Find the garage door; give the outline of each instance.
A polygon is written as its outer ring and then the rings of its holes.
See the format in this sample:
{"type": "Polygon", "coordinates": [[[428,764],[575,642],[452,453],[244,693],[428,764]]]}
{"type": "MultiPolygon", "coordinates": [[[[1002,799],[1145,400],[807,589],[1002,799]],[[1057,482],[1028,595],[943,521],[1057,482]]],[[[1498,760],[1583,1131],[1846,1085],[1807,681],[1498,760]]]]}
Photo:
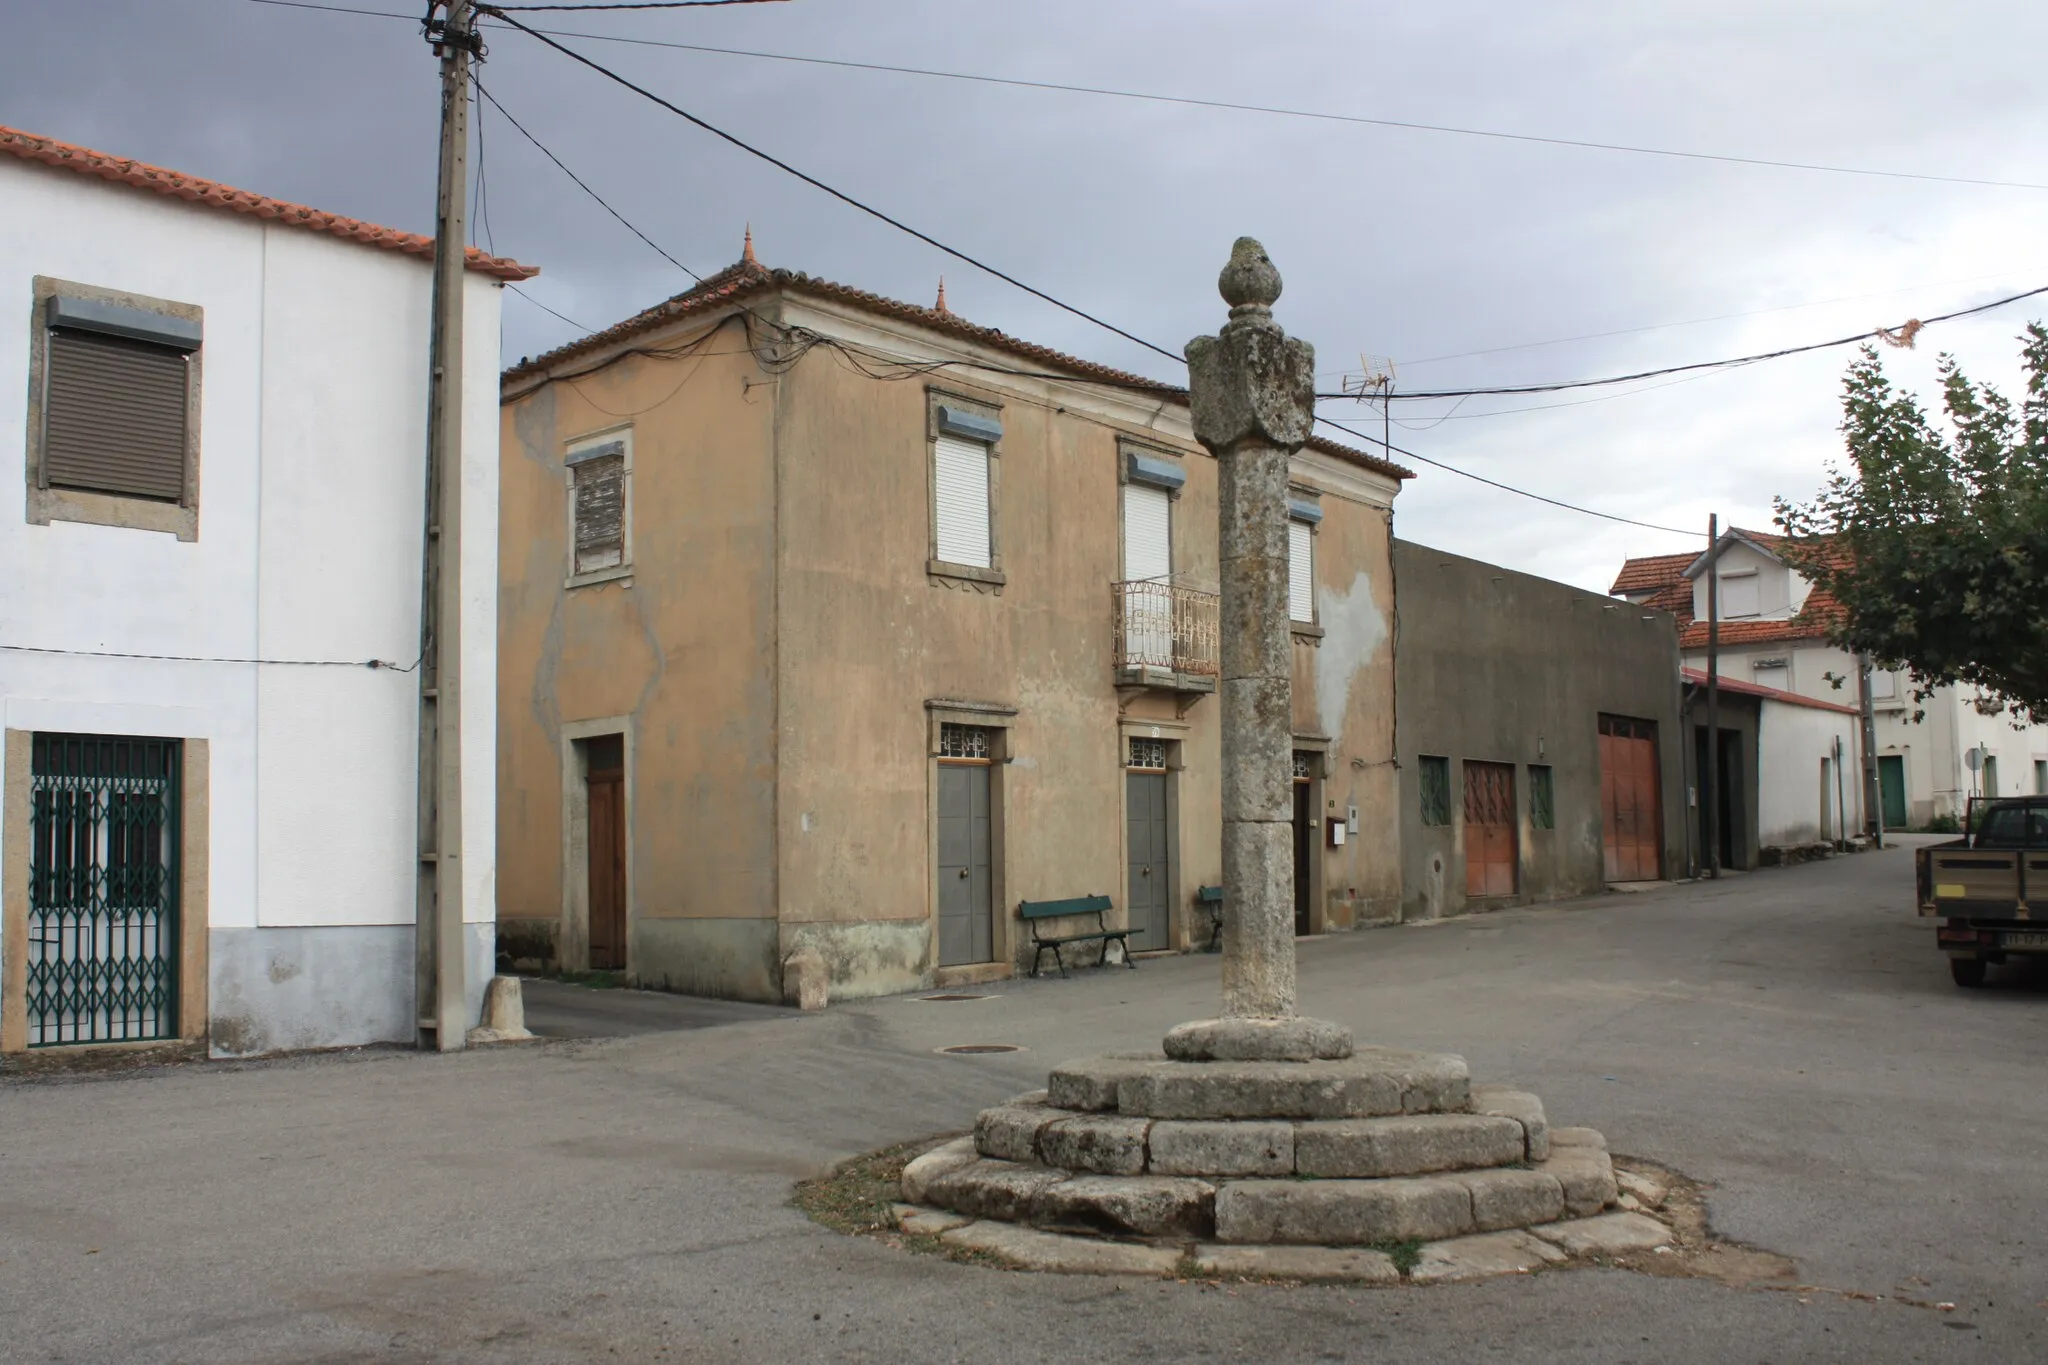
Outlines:
{"type": "Polygon", "coordinates": [[[1608,882],[1653,881],[1661,876],[1661,820],[1659,814],[1659,776],[1654,722],[1606,715],[1599,720],[1602,783],[1604,872],[1608,882]]]}

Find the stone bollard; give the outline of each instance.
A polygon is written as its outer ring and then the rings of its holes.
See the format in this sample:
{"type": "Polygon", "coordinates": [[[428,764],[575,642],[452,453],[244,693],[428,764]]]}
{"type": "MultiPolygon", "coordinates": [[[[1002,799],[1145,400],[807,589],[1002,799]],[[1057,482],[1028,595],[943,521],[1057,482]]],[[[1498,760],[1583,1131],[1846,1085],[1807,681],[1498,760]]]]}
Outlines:
{"type": "Polygon", "coordinates": [[[474,1044],[524,1040],[535,1036],[525,1027],[522,984],[520,978],[500,975],[493,978],[487,985],[482,1008],[482,1016],[479,1026],[468,1031],[467,1042],[474,1044]]]}
{"type": "Polygon", "coordinates": [[[782,986],[784,1002],[805,1011],[824,1010],[829,1000],[829,976],[823,957],[815,949],[801,948],[786,957],[783,964],[782,986]]]}

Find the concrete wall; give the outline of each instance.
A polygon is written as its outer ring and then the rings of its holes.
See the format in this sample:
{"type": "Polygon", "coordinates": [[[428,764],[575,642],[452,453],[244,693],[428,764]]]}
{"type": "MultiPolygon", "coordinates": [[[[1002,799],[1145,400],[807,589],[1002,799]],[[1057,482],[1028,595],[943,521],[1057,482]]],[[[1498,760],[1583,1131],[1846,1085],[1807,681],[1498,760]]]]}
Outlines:
{"type": "MultiPolygon", "coordinates": [[[[773,377],[746,356],[632,359],[563,384],[519,383],[506,395],[501,839],[508,860],[503,931],[508,949],[574,966],[574,877],[564,878],[561,729],[574,719],[614,715],[631,722],[633,977],[693,992],[774,999],[781,959],[802,947],[824,956],[836,999],[910,989],[934,982],[936,734],[945,718],[999,729],[995,963],[964,976],[1028,967],[1034,954],[1017,902],[1107,893],[1125,910],[1124,760],[1132,734],[1170,740],[1176,833],[1170,942],[1141,948],[1197,946],[1208,938],[1194,891],[1221,878],[1217,718],[1215,698],[1116,686],[1111,584],[1121,577],[1120,442],[1178,461],[1188,477],[1172,506],[1174,569],[1182,583],[1216,586],[1216,467],[1191,439],[1185,411],[1111,390],[961,369],[927,381],[878,382],[818,351],[773,377]],[[944,393],[999,417],[995,522],[1001,582],[931,572],[929,405],[944,393]],[[632,581],[565,590],[563,444],[634,413],[632,581]]],[[[1296,483],[1323,497],[1317,591],[1326,629],[1297,645],[1297,726],[1305,746],[1330,749],[1331,797],[1360,803],[1368,837],[1325,859],[1316,927],[1347,927],[1398,894],[1391,807],[1387,515],[1396,481],[1313,451],[1297,460],[1296,483]]],[[[1015,367],[1016,360],[826,299],[792,293],[753,303],[757,312],[893,354],[949,354],[1015,367]]]]}
{"type": "MultiPolygon", "coordinates": [[[[91,651],[233,659],[385,660],[409,666],[418,657],[429,263],[91,179],[63,170],[10,161],[0,167],[0,298],[9,299],[0,350],[0,485],[23,489],[32,278],[40,275],[196,306],[204,310],[197,539],[126,528],[0,515],[0,642],[60,653],[0,653],[0,706],[7,728],[206,739],[210,745],[210,929],[293,955],[308,928],[384,929],[409,942],[415,915],[416,674],[381,670],[93,657],[91,651]]],[[[495,655],[498,286],[475,274],[468,278],[464,396],[471,438],[464,452],[464,663],[466,920],[487,926],[494,917],[495,655]]],[[[236,1020],[215,1030],[218,1051],[236,1037],[309,1046],[411,1038],[412,965],[390,957],[348,958],[355,985],[406,1005],[372,1014],[295,999],[267,971],[214,982],[215,1001],[238,1000],[236,1020]]],[[[215,965],[268,950],[221,950],[215,965]]]]}
{"type": "Polygon", "coordinates": [[[1403,918],[1421,920],[1466,911],[1462,761],[1500,762],[1515,765],[1519,874],[1516,895],[1482,902],[1485,907],[1592,893],[1604,885],[1599,717],[1610,713],[1656,724],[1660,762],[1665,876],[1681,875],[1686,864],[1684,816],[1686,797],[1678,740],[1679,681],[1675,617],[1402,540],[1392,553],[1400,596],[1396,654],[1403,918]],[[1422,825],[1419,759],[1425,754],[1451,759],[1451,824],[1422,825]],[[1555,829],[1534,829],[1529,814],[1530,764],[1549,764],[1553,770],[1555,829]]]}
{"type": "Polygon", "coordinates": [[[1859,831],[1861,755],[1858,748],[1857,719],[1851,714],[1764,699],[1761,708],[1759,747],[1758,840],[1762,847],[1788,847],[1837,839],[1837,812],[1847,810],[1847,833],[1859,831]],[[1837,741],[1841,747],[1842,782],[1838,792],[1833,769],[1837,741]],[[1822,760],[1830,764],[1823,793],[1822,760]]]}
{"type": "MultiPolygon", "coordinates": [[[[1760,845],[1760,746],[1762,698],[1725,692],[1719,698],[1717,721],[1725,749],[1737,756],[1739,771],[1729,784],[1740,798],[1731,822],[1730,856],[1723,861],[1724,868],[1749,869],[1758,866],[1760,845]]],[[[1698,758],[1706,741],[1708,713],[1704,686],[1686,686],[1684,719],[1687,738],[1684,755],[1688,810],[1687,840],[1691,864],[1696,871],[1707,864],[1704,827],[1699,804],[1704,795],[1698,758]]]]}

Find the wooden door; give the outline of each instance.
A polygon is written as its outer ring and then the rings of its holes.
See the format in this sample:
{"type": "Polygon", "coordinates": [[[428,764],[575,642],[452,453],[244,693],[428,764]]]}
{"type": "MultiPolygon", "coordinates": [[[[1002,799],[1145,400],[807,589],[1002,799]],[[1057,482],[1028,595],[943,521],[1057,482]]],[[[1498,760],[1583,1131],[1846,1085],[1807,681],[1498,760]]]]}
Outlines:
{"type": "Polygon", "coordinates": [[[1513,765],[1468,760],[1463,763],[1464,795],[1463,807],[1466,877],[1467,897],[1497,897],[1514,895],[1517,882],[1517,847],[1513,765]]]}
{"type": "Polygon", "coordinates": [[[1599,722],[1602,799],[1603,862],[1606,880],[1613,882],[1657,880],[1661,875],[1661,848],[1660,785],[1654,722],[1602,715],[1599,722]]]}
{"type": "Polygon", "coordinates": [[[1293,785],[1294,809],[1293,819],[1295,932],[1298,936],[1310,934],[1312,930],[1311,907],[1312,896],[1311,861],[1316,852],[1312,784],[1309,779],[1297,776],[1293,785]]]}
{"type": "Polygon", "coordinates": [[[1908,822],[1907,798],[1903,755],[1885,755],[1878,758],[1883,823],[1886,830],[1903,830],[1908,822]]]}
{"type": "Polygon", "coordinates": [[[937,870],[939,922],[938,964],[944,967],[993,961],[994,956],[991,887],[990,769],[986,762],[939,763],[937,870]]]}
{"type": "Polygon", "coordinates": [[[601,736],[585,743],[586,766],[589,964],[590,970],[623,971],[627,968],[626,843],[625,800],[622,736],[601,736]]]}
{"type": "Polygon", "coordinates": [[[1127,770],[1127,909],[1137,950],[1160,950],[1172,947],[1169,930],[1172,882],[1168,833],[1166,775],[1165,771],[1127,770]]]}

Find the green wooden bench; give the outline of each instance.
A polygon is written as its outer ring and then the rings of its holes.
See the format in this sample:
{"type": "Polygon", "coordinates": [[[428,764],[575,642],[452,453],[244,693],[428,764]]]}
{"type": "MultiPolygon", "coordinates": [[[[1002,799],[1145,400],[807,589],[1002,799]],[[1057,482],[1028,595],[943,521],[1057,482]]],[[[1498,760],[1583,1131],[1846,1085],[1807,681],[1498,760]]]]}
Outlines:
{"type": "Polygon", "coordinates": [[[1143,933],[1142,929],[1109,929],[1106,922],[1106,913],[1113,908],[1111,898],[1105,894],[1046,901],[1020,901],[1019,916],[1032,924],[1033,941],[1036,948],[1031,976],[1038,977],[1044,953],[1051,950],[1063,978],[1067,976],[1062,949],[1069,944],[1097,941],[1103,943],[1103,955],[1097,966],[1106,966],[1109,941],[1116,941],[1123,945],[1124,965],[1135,969],[1128,942],[1130,936],[1143,933]],[[1093,931],[1061,935],[1046,934],[1038,922],[1093,914],[1096,926],[1093,931]]]}
{"type": "Polygon", "coordinates": [[[1211,939],[1203,951],[1211,953],[1219,952],[1223,921],[1223,888],[1219,885],[1205,885],[1198,888],[1195,901],[1207,912],[1210,921],[1211,939]]]}

